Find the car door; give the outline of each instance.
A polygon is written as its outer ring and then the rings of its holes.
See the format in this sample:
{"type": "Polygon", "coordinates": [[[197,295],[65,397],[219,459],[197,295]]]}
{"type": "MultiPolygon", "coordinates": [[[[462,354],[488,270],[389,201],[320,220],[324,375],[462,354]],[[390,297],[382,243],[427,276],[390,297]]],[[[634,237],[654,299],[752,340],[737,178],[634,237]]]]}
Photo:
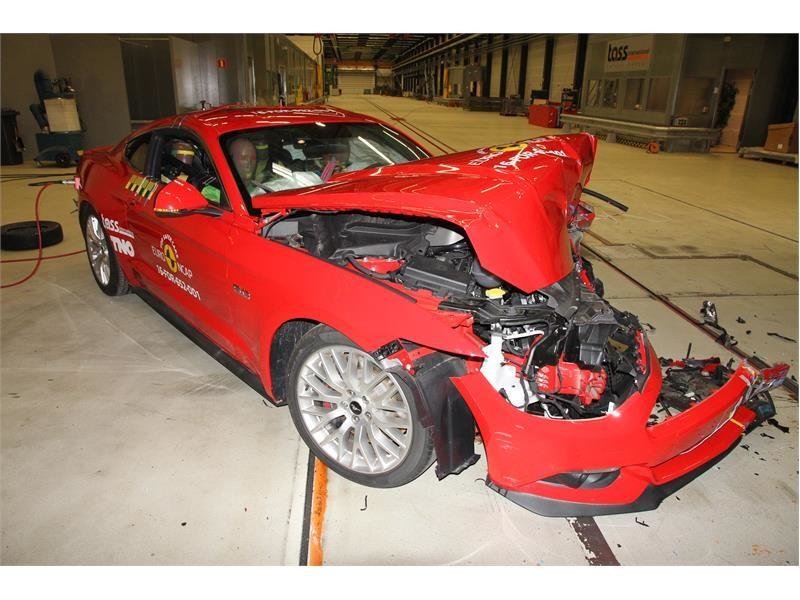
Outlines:
{"type": "Polygon", "coordinates": [[[134,138],[126,144],[120,164],[121,174],[114,173],[114,183],[109,186],[110,193],[117,201],[102,203],[99,216],[114,251],[129,278],[132,273],[128,270],[132,265],[135,269],[137,258],[135,251],[135,235],[127,220],[129,207],[144,201],[140,184],[147,180],[153,137],[149,132],[134,138]]]}
{"type": "Polygon", "coordinates": [[[231,251],[231,231],[234,216],[218,178],[218,173],[203,143],[191,131],[180,129],[156,131],[149,175],[144,182],[133,181],[131,185],[137,200],[128,204],[127,221],[134,232],[137,275],[147,289],[212,341],[238,359],[236,336],[230,309],[232,291],[228,279],[228,257],[231,251]],[[209,204],[218,208],[218,215],[196,214],[168,217],[158,215],[154,210],[157,197],[168,183],[178,178],[194,186],[208,199],[209,204]]]}

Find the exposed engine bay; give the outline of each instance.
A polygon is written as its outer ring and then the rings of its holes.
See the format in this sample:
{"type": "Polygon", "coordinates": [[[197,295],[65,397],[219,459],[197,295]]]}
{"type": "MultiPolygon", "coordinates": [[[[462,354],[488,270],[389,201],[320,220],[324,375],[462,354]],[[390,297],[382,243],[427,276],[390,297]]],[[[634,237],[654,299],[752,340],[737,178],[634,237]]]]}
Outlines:
{"type": "MultiPolygon", "coordinates": [[[[267,224],[264,236],[304,250],[315,256],[357,270],[363,274],[413,290],[427,290],[440,299],[439,309],[471,314],[474,333],[487,344],[481,372],[506,400],[518,409],[531,414],[556,419],[583,419],[603,416],[618,407],[643,384],[646,363],[642,329],[635,315],[617,310],[602,298],[602,283],[594,277],[589,262],[575,254],[575,270],[556,283],[526,295],[484,269],[464,234],[447,224],[433,223],[429,220],[349,212],[325,213],[292,213],[267,224]]],[[[572,230],[574,250],[579,242],[572,230]]]]}

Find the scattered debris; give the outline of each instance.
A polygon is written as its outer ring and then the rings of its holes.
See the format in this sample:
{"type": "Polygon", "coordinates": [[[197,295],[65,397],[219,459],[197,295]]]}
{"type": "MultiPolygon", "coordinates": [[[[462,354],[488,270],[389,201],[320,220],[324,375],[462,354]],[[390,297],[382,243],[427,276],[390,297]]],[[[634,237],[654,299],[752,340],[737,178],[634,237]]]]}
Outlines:
{"type": "Polygon", "coordinates": [[[740,316],[738,316],[736,320],[738,323],[743,324],[747,322],[740,316]]]}
{"type": "Polygon", "coordinates": [[[717,339],[717,341],[727,347],[737,346],[738,342],[735,337],[729,334],[726,329],[719,324],[717,309],[714,303],[708,300],[704,300],[700,312],[703,317],[703,324],[718,330],[720,334],[717,339]]]}
{"type": "Polygon", "coordinates": [[[742,444],[740,447],[748,451],[749,451],[750,448],[749,445],[745,444],[742,444]]]}
{"type": "Polygon", "coordinates": [[[642,520],[641,521],[637,518],[639,517],[635,517],[635,521],[636,523],[645,527],[650,527],[647,523],[642,520]]]}
{"type": "Polygon", "coordinates": [[[711,325],[717,327],[719,326],[718,319],[718,314],[714,303],[708,300],[704,300],[700,309],[700,313],[703,317],[704,322],[711,325]]]}
{"type": "Polygon", "coordinates": [[[617,543],[616,546],[619,548],[623,547],[620,545],[622,544],[617,543]]]}
{"type": "Polygon", "coordinates": [[[776,418],[770,418],[767,422],[775,427],[785,433],[789,433],[789,427],[784,426],[779,423],[776,418]]]}
{"type": "Polygon", "coordinates": [[[752,330],[746,330],[746,334],[749,335],[750,335],[752,330]]]}
{"type": "Polygon", "coordinates": [[[185,527],[187,524],[187,522],[183,522],[182,521],[181,526],[185,527]]]}
{"type": "Polygon", "coordinates": [[[656,330],[655,326],[649,323],[645,322],[641,322],[641,325],[645,328],[650,332],[655,332],[656,330]]]}
{"type": "Polygon", "coordinates": [[[759,476],[759,473],[755,472],[754,475],[759,476]]]}
{"type": "Polygon", "coordinates": [[[367,510],[367,495],[365,495],[364,500],[364,507],[359,510],[362,511],[362,512],[367,510]]]}
{"type": "Polygon", "coordinates": [[[766,433],[763,432],[759,435],[762,437],[766,437],[771,439],[775,439],[774,436],[770,435],[766,433]]]}
{"type": "Polygon", "coordinates": [[[248,507],[244,507],[244,512],[247,512],[248,509],[246,508],[248,507]]]}
{"type": "Polygon", "coordinates": [[[678,501],[680,501],[680,497],[676,495],[677,502],[678,501]]]}
{"type": "Polygon", "coordinates": [[[766,459],[762,457],[760,457],[759,460],[767,462],[766,461],[766,459]]]}
{"type": "Polygon", "coordinates": [[[794,339],[775,332],[768,332],[767,335],[770,336],[779,338],[790,342],[797,343],[797,340],[794,339]]]}
{"type": "Polygon", "coordinates": [[[705,359],[687,358],[678,360],[660,358],[660,365],[666,368],[664,375],[662,389],[658,399],[663,410],[668,416],[672,415],[670,409],[679,412],[686,410],[706,398],[722,385],[731,373],[730,368],[722,365],[718,356],[705,359]]]}

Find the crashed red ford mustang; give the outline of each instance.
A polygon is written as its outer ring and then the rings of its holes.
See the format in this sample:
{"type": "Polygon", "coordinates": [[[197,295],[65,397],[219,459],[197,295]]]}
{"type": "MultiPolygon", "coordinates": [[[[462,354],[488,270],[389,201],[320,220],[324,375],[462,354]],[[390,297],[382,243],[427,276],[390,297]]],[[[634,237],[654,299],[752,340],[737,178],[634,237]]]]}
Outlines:
{"type": "Polygon", "coordinates": [[[595,215],[581,199],[595,158],[596,140],[587,134],[546,137],[434,158],[414,141],[380,120],[328,107],[282,108],[222,108],[159,120],[135,132],[115,146],[85,152],[78,169],[79,214],[93,276],[104,293],[115,296],[133,290],[274,404],[288,404],[295,424],[310,449],[333,470],[354,482],[377,487],[400,486],[421,475],[435,460],[437,477],[458,473],[476,462],[476,428],[488,459],[487,485],[512,501],[543,515],[593,515],[650,509],[723,456],[745,432],[775,412],[766,390],[783,381],[785,366],[759,371],[743,361],[735,371],[715,360],[659,361],[635,315],[611,307],[580,248],[581,235],[595,215]]]}

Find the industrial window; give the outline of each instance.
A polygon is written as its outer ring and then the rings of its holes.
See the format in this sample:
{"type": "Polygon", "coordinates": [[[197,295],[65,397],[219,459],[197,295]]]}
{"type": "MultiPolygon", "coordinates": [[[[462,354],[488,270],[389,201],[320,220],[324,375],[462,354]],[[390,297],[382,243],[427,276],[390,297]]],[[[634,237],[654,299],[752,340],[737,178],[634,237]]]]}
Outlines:
{"type": "Polygon", "coordinates": [[[644,79],[642,78],[632,78],[626,80],[623,108],[630,110],[641,110],[645,107],[643,105],[644,79]]]}
{"type": "Polygon", "coordinates": [[[649,89],[647,103],[647,111],[666,112],[671,77],[666,77],[656,77],[650,78],[649,85],[649,89]]]}
{"type": "Polygon", "coordinates": [[[594,79],[596,80],[589,80],[588,85],[586,99],[586,106],[592,107],[599,105],[601,84],[601,80],[594,79]]]}
{"type": "Polygon", "coordinates": [[[141,173],[145,173],[147,162],[147,158],[150,145],[150,135],[145,135],[136,138],[127,145],[125,152],[125,156],[129,164],[136,170],[141,173]]]}
{"type": "Polygon", "coordinates": [[[609,108],[617,108],[617,102],[618,86],[619,80],[617,79],[611,79],[607,80],[603,80],[601,102],[601,106],[609,108]]]}
{"type": "Polygon", "coordinates": [[[715,78],[688,77],[680,83],[680,89],[677,102],[676,114],[685,115],[705,115],[709,113],[715,85],[715,78]]]}

